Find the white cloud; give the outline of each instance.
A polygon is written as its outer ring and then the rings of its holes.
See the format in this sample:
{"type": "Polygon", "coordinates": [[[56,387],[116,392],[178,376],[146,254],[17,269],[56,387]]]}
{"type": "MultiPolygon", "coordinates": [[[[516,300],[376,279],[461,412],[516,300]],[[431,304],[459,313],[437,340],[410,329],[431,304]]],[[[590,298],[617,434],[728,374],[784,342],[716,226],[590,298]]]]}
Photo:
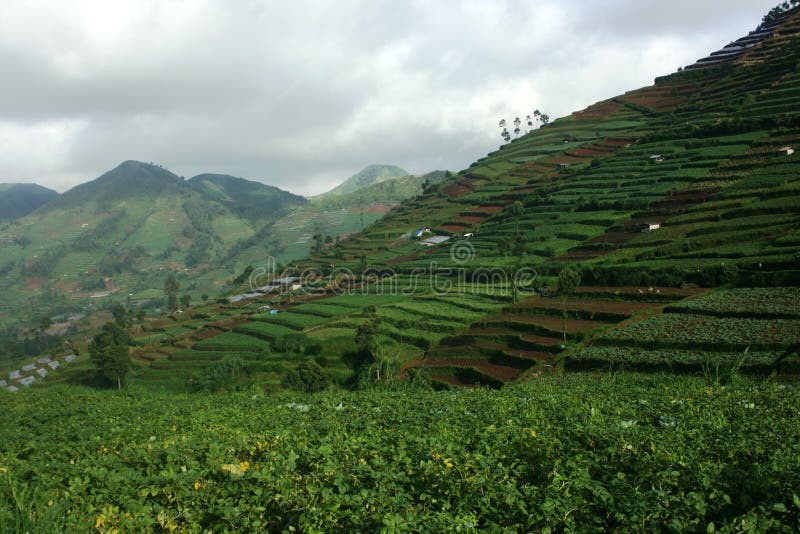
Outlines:
{"type": "Polygon", "coordinates": [[[0,67],[5,76],[0,88],[0,180],[34,181],[61,189],[94,178],[126,158],[160,162],[183,176],[206,171],[227,172],[305,193],[319,192],[370,163],[393,163],[418,173],[437,168],[459,170],[499,145],[497,121],[543,108],[553,118],[642,85],[698,58],[753,29],[775,0],[653,1],[615,0],[589,4],[582,1],[463,0],[421,1],[328,0],[324,1],[211,0],[45,1],[11,2],[0,19],[0,67]]]}

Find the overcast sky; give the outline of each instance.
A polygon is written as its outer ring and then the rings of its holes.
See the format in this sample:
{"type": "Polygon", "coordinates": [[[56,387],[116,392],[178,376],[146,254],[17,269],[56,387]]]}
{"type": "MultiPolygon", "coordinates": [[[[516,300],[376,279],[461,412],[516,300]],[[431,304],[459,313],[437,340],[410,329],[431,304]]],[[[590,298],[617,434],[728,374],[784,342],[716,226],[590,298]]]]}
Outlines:
{"type": "Polygon", "coordinates": [[[533,0],[523,1],[237,0],[5,0],[0,23],[0,182],[36,182],[60,191],[96,177],[127,159],[156,162],[187,178],[202,172],[219,172],[257,180],[305,195],[321,193],[371,163],[396,164],[415,174],[435,169],[460,170],[499,145],[498,119],[526,115],[538,108],[557,118],[597,101],[652,83],[655,76],[671,73],[754,29],[777,0],[533,0]]]}

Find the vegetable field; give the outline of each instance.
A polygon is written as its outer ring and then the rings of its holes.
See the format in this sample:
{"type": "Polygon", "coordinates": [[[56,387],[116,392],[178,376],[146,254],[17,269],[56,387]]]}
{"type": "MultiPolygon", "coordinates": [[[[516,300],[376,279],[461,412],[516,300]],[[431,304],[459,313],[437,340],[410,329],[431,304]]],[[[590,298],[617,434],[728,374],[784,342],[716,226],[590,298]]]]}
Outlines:
{"type": "Polygon", "coordinates": [[[306,397],[268,396],[257,393],[205,396],[102,392],[62,387],[0,396],[0,522],[7,531],[89,532],[224,531],[315,532],[334,531],[435,532],[502,531],[754,531],[793,532],[800,528],[800,456],[795,439],[800,390],[770,385],[712,389],[694,378],[637,375],[597,376],[577,374],[499,390],[335,392],[306,397]]]}

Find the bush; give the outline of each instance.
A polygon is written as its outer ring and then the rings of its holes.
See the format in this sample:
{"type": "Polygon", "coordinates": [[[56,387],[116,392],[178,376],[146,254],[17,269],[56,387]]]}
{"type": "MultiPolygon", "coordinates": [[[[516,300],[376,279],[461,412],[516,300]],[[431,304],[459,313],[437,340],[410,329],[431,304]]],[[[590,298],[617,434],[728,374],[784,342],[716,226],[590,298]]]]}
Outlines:
{"type": "Polygon", "coordinates": [[[245,364],[243,359],[237,356],[226,356],[220,361],[216,362],[203,374],[193,379],[195,391],[213,392],[228,389],[237,383],[242,373],[245,369],[245,364]]]}
{"type": "Polygon", "coordinates": [[[313,361],[301,362],[295,369],[288,371],[281,381],[281,386],[287,389],[291,389],[307,393],[312,393],[322,391],[328,388],[330,381],[328,376],[320,366],[320,365],[313,361]]]}

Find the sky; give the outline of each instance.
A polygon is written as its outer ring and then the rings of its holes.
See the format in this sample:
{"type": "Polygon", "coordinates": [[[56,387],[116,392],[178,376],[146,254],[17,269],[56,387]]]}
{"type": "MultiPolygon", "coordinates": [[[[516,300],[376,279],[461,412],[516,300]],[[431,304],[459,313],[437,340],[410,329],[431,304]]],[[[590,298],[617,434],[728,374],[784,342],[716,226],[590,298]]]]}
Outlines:
{"type": "Polygon", "coordinates": [[[157,163],[186,178],[205,172],[231,174],[307,195],[322,193],[371,163],[394,164],[418,175],[435,169],[460,170],[502,144],[497,121],[542,110],[555,119],[599,101],[652,83],[654,78],[689,64],[753,30],[777,0],[478,0],[293,0],[289,2],[257,0],[5,0],[0,25],[0,182],[34,182],[61,191],[95,178],[128,159],[157,163]]]}

